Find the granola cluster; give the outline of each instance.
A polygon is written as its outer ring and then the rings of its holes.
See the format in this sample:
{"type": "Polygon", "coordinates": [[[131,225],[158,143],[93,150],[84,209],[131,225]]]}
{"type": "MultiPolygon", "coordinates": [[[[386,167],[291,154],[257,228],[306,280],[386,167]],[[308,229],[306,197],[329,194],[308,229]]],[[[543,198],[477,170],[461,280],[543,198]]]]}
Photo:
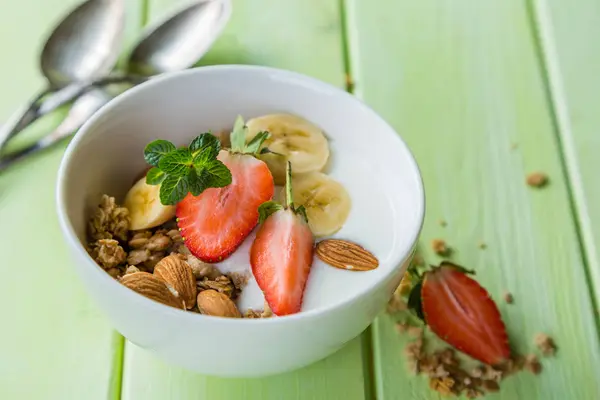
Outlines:
{"type": "MultiPolygon", "coordinates": [[[[174,220],[168,222],[156,228],[138,231],[129,231],[129,212],[126,208],[118,205],[113,197],[103,195],[99,205],[89,220],[88,233],[89,239],[88,250],[93,259],[111,276],[118,280],[127,275],[140,272],[152,273],[155,267],[161,260],[170,255],[176,255],[184,261],[191,267],[196,283],[198,293],[205,290],[214,290],[225,295],[233,301],[237,298],[247,283],[248,276],[239,273],[223,274],[214,265],[206,263],[193,256],[185,245],[174,220]]],[[[271,311],[266,305],[264,310],[249,310],[244,317],[251,318],[267,318],[273,316],[271,311]]],[[[197,306],[190,311],[200,312],[197,306]]]]}

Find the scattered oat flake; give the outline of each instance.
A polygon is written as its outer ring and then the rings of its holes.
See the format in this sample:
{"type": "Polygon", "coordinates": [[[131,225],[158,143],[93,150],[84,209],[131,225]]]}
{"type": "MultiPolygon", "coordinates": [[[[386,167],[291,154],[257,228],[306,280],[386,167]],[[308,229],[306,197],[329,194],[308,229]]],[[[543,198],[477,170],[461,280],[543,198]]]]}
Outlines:
{"type": "Polygon", "coordinates": [[[395,325],[396,331],[399,333],[403,333],[407,331],[408,329],[408,324],[404,322],[397,322],[395,325]]]}
{"type": "Polygon", "coordinates": [[[439,255],[446,255],[449,253],[449,249],[445,241],[441,239],[433,239],[431,242],[431,246],[434,252],[438,254],[439,255]]]}
{"type": "Polygon", "coordinates": [[[542,187],[546,185],[548,181],[548,177],[545,173],[539,172],[535,172],[530,174],[529,174],[526,181],[529,186],[536,187],[542,187]]]}
{"type": "Polygon", "coordinates": [[[423,332],[423,328],[419,327],[411,326],[409,326],[407,330],[408,334],[411,336],[416,338],[422,336],[423,332]]]}
{"type": "Polygon", "coordinates": [[[515,301],[514,300],[513,295],[509,292],[505,291],[503,297],[506,303],[511,304],[515,301]]]}
{"type": "Polygon", "coordinates": [[[556,346],[552,338],[546,334],[542,333],[539,333],[535,336],[534,341],[535,345],[538,347],[544,356],[553,356],[556,351],[556,346]]]}
{"type": "Polygon", "coordinates": [[[419,254],[415,254],[413,257],[412,262],[411,264],[415,266],[423,266],[425,262],[424,261],[423,257],[419,254]]]}
{"type": "Polygon", "coordinates": [[[531,372],[536,375],[537,375],[541,372],[542,368],[542,367],[536,355],[532,354],[528,354],[525,359],[525,363],[524,367],[531,372]]]}

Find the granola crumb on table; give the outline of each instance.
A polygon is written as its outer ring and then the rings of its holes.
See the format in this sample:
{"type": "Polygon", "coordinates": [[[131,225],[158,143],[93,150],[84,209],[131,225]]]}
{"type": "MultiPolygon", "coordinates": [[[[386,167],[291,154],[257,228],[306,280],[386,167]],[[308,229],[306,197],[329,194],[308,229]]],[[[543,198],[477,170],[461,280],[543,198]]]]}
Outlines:
{"type": "Polygon", "coordinates": [[[440,255],[444,256],[449,254],[450,250],[445,241],[441,239],[433,239],[431,242],[431,247],[433,251],[439,255],[440,255]]]}
{"type": "Polygon", "coordinates": [[[528,175],[526,181],[529,186],[539,188],[545,186],[548,182],[548,177],[545,173],[541,172],[535,172],[528,175]]]}
{"type": "Polygon", "coordinates": [[[556,345],[551,337],[544,333],[538,333],[533,340],[535,344],[542,353],[543,356],[553,356],[556,351],[556,345]]]}

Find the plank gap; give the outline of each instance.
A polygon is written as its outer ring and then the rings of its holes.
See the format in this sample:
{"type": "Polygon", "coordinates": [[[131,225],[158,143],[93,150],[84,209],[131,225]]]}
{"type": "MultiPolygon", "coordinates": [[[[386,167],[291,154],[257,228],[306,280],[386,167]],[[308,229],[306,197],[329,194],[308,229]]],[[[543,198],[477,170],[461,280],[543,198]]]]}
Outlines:
{"type": "Polygon", "coordinates": [[[354,94],[355,84],[355,78],[352,73],[352,68],[350,58],[350,45],[348,23],[348,19],[346,14],[347,8],[346,0],[339,0],[339,8],[341,31],[340,37],[341,39],[341,45],[343,61],[345,83],[345,90],[350,93],[354,94]]]}
{"type": "Polygon", "coordinates": [[[589,284],[587,285],[593,308],[593,314],[597,335],[600,340],[600,317],[598,313],[599,300],[597,297],[600,293],[600,274],[592,231],[589,225],[589,217],[575,153],[573,149],[573,142],[571,126],[565,94],[563,89],[559,63],[555,50],[556,45],[553,39],[552,23],[543,0],[528,0],[526,8],[530,22],[531,33],[543,83],[546,94],[547,105],[552,122],[554,136],[557,143],[559,160],[567,191],[569,208],[575,225],[575,231],[584,269],[585,277],[589,284]]]}

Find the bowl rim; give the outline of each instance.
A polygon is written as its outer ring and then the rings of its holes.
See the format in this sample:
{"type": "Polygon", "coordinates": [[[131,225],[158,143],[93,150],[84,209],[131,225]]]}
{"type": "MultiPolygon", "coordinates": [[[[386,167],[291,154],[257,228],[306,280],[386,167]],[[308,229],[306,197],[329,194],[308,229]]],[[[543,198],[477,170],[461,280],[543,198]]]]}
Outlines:
{"type": "Polygon", "coordinates": [[[423,181],[420,169],[412,152],[402,137],[388,122],[361,99],[336,86],[313,77],[290,70],[265,66],[237,64],[224,64],[189,68],[185,70],[165,73],[144,82],[116,96],[92,115],[76,133],[68,145],[60,162],[55,189],[56,210],[63,237],[69,247],[95,267],[91,273],[118,290],[133,303],[137,303],[157,314],[169,315],[187,320],[191,323],[206,321],[231,325],[240,324],[272,324],[293,323],[298,320],[325,315],[359,301],[370,293],[376,287],[388,279],[413,252],[423,228],[425,211],[425,195],[423,181]],[[312,88],[319,87],[337,96],[345,97],[365,109],[371,118],[378,120],[391,132],[395,133],[399,144],[403,149],[417,181],[417,190],[414,194],[417,201],[416,205],[417,223],[409,233],[407,244],[398,254],[401,259],[395,261],[399,264],[376,280],[372,281],[362,292],[345,300],[321,307],[275,318],[229,318],[198,314],[165,305],[145,297],[124,286],[107,274],[91,257],[79,239],[67,212],[65,205],[67,182],[67,171],[72,168],[71,161],[77,151],[79,145],[98,120],[120,106],[122,102],[153,86],[160,85],[187,76],[209,74],[214,71],[225,73],[248,72],[273,75],[285,79],[304,82],[312,88]]]}

